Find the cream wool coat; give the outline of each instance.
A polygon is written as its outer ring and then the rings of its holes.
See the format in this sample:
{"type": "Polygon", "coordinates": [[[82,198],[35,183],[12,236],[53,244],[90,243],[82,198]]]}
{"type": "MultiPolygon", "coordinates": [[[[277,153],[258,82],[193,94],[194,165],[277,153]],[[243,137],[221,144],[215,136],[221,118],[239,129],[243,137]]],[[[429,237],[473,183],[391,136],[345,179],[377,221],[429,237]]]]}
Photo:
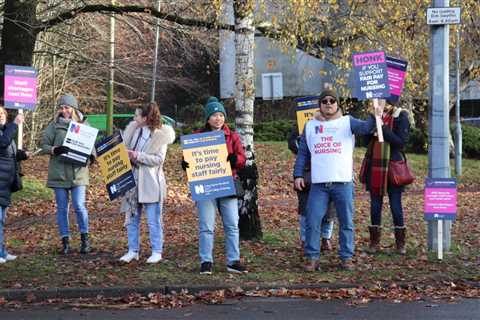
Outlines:
{"type": "MultiPolygon", "coordinates": [[[[159,202],[162,206],[166,191],[166,185],[165,176],[163,170],[163,165],[167,151],[167,145],[173,143],[175,139],[175,130],[170,126],[166,125],[162,125],[162,127],[154,130],[145,145],[142,152],[139,152],[136,162],[138,165],[138,178],[137,182],[138,194],[138,203],[154,203],[159,202]]],[[[135,121],[132,121],[126,128],[123,135],[124,142],[129,150],[133,149],[136,140],[140,131],[135,121]]],[[[121,212],[127,212],[131,209],[129,205],[126,197],[122,200],[121,212]]]]}

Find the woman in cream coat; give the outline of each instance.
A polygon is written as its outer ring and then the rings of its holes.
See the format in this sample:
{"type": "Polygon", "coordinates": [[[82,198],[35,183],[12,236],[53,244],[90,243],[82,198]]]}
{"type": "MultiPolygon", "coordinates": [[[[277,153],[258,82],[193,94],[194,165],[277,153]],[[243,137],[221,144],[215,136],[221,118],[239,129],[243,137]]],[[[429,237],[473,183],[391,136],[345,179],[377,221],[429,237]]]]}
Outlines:
{"type": "Polygon", "coordinates": [[[127,192],[122,202],[121,210],[126,216],[125,222],[128,238],[128,252],[120,258],[120,261],[128,263],[134,259],[139,260],[140,241],[140,225],[142,209],[144,208],[147,218],[152,253],[146,263],[157,263],[162,260],[163,242],[162,207],[166,192],[166,185],[163,166],[167,151],[167,145],[173,143],[175,139],[175,133],[172,127],[166,125],[162,125],[160,112],[156,102],[151,104],[136,109],[134,120],[127,127],[124,132],[124,140],[133,169],[137,187],[127,192]]]}

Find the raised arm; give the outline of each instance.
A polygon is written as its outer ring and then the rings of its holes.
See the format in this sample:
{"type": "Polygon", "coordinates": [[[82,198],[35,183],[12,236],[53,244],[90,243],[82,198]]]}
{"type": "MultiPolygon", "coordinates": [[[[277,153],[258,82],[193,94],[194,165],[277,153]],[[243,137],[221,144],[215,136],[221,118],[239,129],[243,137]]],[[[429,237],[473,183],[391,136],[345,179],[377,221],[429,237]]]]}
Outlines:
{"type": "Polygon", "coordinates": [[[376,125],[374,116],[373,115],[369,115],[367,119],[368,120],[362,120],[349,116],[350,120],[350,125],[352,133],[356,135],[366,135],[371,134],[374,130],[376,125]]]}
{"type": "Polygon", "coordinates": [[[407,142],[409,134],[410,128],[410,124],[408,118],[408,112],[402,111],[399,116],[398,122],[398,126],[391,130],[390,127],[384,125],[383,128],[382,126],[385,141],[399,148],[403,148],[407,142]]]}

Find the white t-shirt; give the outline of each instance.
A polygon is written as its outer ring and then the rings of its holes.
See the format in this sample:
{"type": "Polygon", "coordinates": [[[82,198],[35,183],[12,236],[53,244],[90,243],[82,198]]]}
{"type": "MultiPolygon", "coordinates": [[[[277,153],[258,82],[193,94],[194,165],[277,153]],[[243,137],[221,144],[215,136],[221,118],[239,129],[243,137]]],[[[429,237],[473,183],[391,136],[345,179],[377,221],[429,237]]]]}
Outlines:
{"type": "Polygon", "coordinates": [[[354,137],[350,125],[350,116],[343,116],[338,119],[327,121],[310,120],[305,127],[305,134],[306,140],[311,156],[311,173],[312,183],[339,182],[351,182],[353,178],[352,174],[353,170],[353,159],[354,137]]]}

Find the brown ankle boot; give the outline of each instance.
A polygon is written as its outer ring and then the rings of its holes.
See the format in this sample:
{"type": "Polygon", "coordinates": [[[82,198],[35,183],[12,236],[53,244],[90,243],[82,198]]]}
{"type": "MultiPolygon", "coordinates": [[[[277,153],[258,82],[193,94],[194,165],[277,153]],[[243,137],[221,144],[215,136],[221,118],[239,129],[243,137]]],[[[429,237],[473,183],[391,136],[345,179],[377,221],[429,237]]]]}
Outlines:
{"type": "Polygon", "coordinates": [[[381,231],[381,227],[377,225],[371,225],[370,227],[369,225],[370,241],[369,246],[367,250],[367,252],[372,253],[376,253],[380,251],[380,245],[381,231]]]}
{"type": "Polygon", "coordinates": [[[396,250],[398,254],[405,255],[406,253],[405,243],[406,233],[406,227],[404,226],[400,227],[396,226],[394,228],[394,232],[396,244],[396,250]]]}

